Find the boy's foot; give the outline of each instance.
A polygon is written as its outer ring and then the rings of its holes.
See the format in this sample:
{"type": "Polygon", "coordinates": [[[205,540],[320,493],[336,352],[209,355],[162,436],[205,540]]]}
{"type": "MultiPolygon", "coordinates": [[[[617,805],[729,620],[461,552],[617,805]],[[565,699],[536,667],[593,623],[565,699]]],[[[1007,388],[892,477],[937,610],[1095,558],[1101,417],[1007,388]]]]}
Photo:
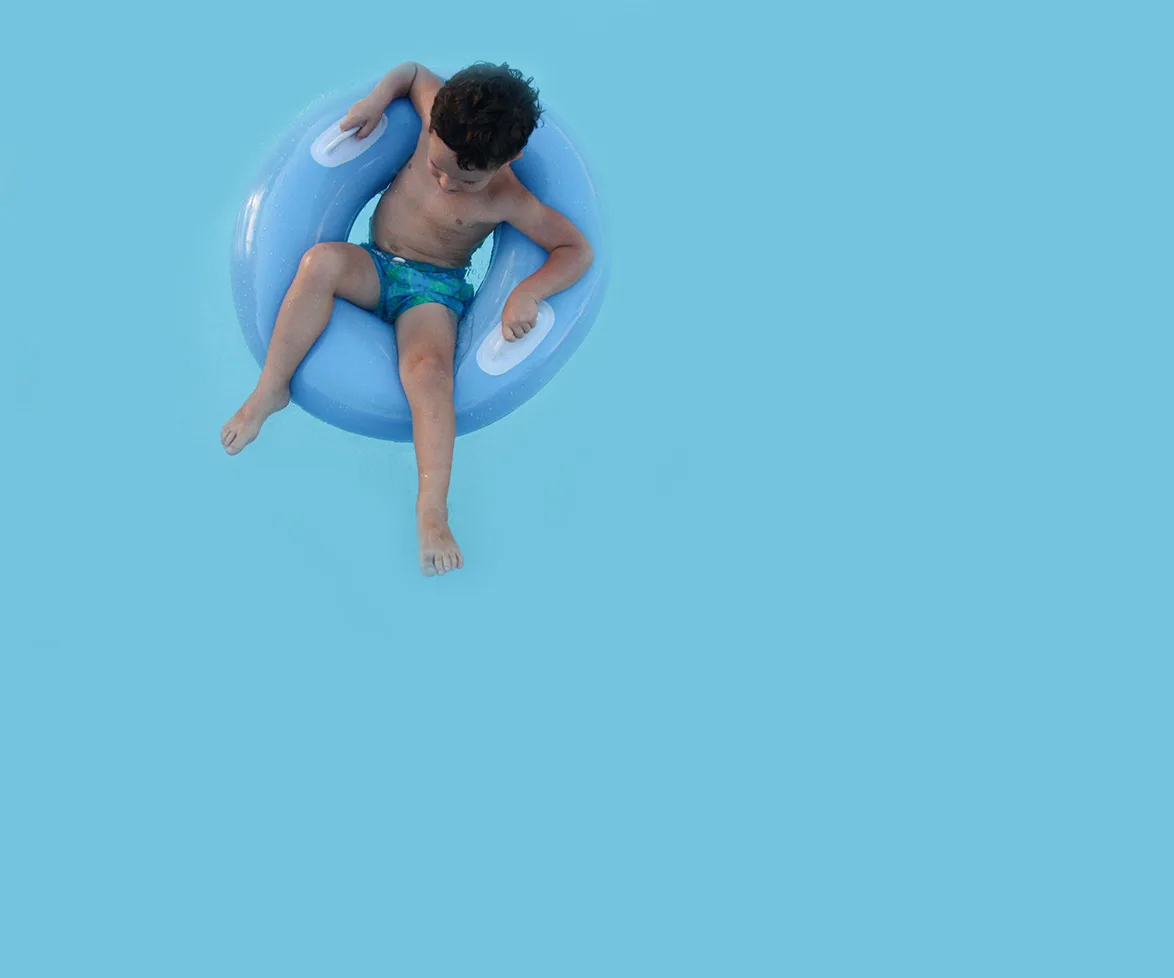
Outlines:
{"type": "Polygon", "coordinates": [[[288,389],[273,391],[258,386],[241,407],[221,429],[221,442],[226,452],[231,455],[237,454],[255,439],[263,423],[269,416],[285,407],[290,399],[288,389]]]}
{"type": "Polygon", "coordinates": [[[417,512],[420,564],[422,573],[426,576],[443,575],[449,571],[463,567],[463,557],[448,526],[446,509],[442,507],[418,507],[417,512]]]}

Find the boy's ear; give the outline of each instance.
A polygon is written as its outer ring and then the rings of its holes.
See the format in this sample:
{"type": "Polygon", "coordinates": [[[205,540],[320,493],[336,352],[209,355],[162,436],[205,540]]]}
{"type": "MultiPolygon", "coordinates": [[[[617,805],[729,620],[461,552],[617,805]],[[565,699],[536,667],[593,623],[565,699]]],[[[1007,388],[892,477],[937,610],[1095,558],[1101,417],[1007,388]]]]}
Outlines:
{"type": "Polygon", "coordinates": [[[520,150],[509,162],[513,162],[522,157],[524,152],[520,150]]]}

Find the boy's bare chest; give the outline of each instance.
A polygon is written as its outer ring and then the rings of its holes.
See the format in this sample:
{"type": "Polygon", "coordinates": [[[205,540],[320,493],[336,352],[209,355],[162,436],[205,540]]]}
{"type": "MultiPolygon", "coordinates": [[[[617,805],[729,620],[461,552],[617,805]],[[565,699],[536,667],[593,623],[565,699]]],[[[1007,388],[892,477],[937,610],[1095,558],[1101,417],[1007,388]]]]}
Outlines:
{"type": "MultiPolygon", "coordinates": [[[[444,193],[427,171],[427,166],[414,157],[402,167],[380,202],[377,213],[377,223],[384,225],[393,238],[406,239],[419,235],[427,239],[459,247],[466,243],[479,243],[500,221],[493,214],[492,200],[488,194],[444,193]]],[[[421,241],[418,246],[426,246],[427,241],[421,241]]]]}

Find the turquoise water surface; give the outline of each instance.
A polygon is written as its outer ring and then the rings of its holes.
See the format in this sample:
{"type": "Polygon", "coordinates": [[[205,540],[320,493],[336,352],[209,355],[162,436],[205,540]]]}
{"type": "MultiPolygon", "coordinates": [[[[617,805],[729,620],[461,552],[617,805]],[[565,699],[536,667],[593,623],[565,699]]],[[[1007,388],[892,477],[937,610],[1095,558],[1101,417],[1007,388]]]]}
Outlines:
{"type": "Polygon", "coordinates": [[[1170,19],[1166,5],[1133,3],[666,5],[644,3],[348,6],[265,2],[161,8],[117,2],[8,13],[0,37],[5,127],[0,158],[5,350],[0,365],[5,441],[0,630],[0,975],[13,978],[334,976],[584,978],[1170,975],[1170,947],[1171,363],[1170,19]],[[466,569],[432,580],[417,571],[412,448],[342,433],[291,407],[237,458],[226,457],[217,436],[258,377],[232,310],[227,258],[236,214],[266,153],[307,103],[413,59],[443,70],[484,58],[521,67],[583,143],[607,204],[613,274],[594,330],[555,381],[503,422],[458,440],[450,506],[466,569]]]}

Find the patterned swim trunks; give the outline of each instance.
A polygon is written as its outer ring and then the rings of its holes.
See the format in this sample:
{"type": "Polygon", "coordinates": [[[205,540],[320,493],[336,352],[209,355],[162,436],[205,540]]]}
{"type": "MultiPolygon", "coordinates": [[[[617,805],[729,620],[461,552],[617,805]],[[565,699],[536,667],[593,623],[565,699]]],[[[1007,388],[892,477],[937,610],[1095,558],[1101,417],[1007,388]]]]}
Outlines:
{"type": "Polygon", "coordinates": [[[376,311],[380,318],[393,325],[401,314],[412,307],[429,302],[438,302],[454,310],[459,322],[476,291],[465,279],[467,268],[450,269],[405,259],[380,250],[371,243],[361,245],[369,253],[374,261],[381,285],[379,306],[376,311]]]}

